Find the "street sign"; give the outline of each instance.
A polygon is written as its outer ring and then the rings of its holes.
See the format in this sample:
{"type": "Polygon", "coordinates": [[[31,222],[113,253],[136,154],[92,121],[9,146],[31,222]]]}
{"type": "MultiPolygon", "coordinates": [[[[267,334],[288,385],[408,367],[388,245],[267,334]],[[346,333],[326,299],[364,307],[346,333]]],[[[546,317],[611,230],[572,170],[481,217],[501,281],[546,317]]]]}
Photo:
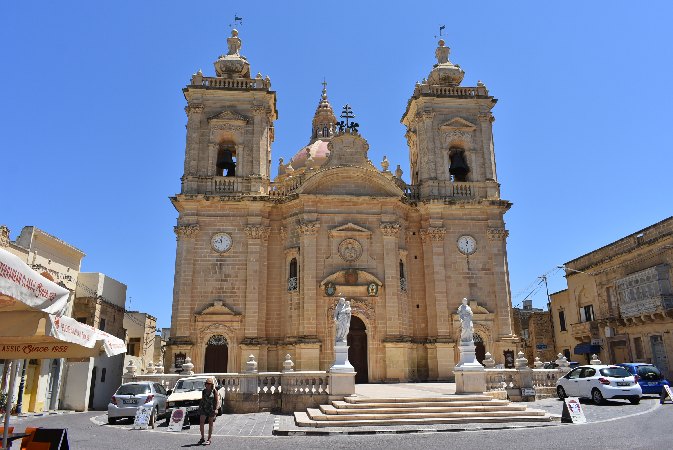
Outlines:
{"type": "Polygon", "coordinates": [[[144,405],[137,408],[136,413],[134,420],[133,429],[147,429],[149,424],[150,417],[151,413],[152,415],[153,407],[144,405]]]}
{"type": "Polygon", "coordinates": [[[594,346],[598,346],[603,345],[603,339],[599,338],[595,338],[591,340],[591,345],[594,346]]]}
{"type": "Polygon", "coordinates": [[[581,404],[578,397],[567,397],[564,401],[561,421],[564,423],[586,423],[586,418],[581,404]]]}
{"type": "Polygon", "coordinates": [[[170,419],[168,427],[169,432],[170,431],[178,432],[182,431],[184,422],[187,415],[187,410],[185,407],[173,409],[170,419]]]}
{"type": "Polygon", "coordinates": [[[673,401],[673,393],[671,390],[670,386],[666,385],[664,385],[664,390],[661,400],[660,398],[660,403],[662,404],[666,401],[666,397],[673,401]]]}
{"type": "Polygon", "coordinates": [[[549,347],[545,344],[537,344],[536,347],[537,350],[545,350],[549,347]]]}
{"type": "Polygon", "coordinates": [[[535,396],[536,394],[536,393],[534,388],[521,388],[521,394],[523,397],[528,396],[535,396]]]}

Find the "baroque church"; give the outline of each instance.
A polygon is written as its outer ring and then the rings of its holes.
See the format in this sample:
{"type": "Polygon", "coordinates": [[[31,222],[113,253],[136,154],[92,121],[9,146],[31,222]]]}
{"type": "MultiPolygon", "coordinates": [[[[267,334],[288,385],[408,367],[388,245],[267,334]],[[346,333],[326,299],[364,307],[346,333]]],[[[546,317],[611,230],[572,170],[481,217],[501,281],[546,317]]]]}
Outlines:
{"type": "Polygon", "coordinates": [[[286,354],[290,354],[297,370],[328,370],[334,359],[334,308],[340,296],[351,301],[352,317],[348,338],[350,363],[356,368],[356,382],[451,380],[458,355],[460,326],[456,311],[466,297],[474,313],[474,336],[480,361],[488,351],[498,363],[504,363],[504,352],[516,350],[519,339],[513,334],[504,216],[512,203],[500,198],[492,131],[494,98],[480,81],[476,87],[460,86],[465,71],[449,61],[449,49],[441,39],[435,52],[436,62],[423,82],[416,84],[401,120],[406,129],[411,184],[403,181],[400,166],[392,173],[385,158],[379,170],[368,158],[368,144],[354,123],[337,120],[324,86],[312,124],[311,140],[286,164],[281,158],[276,179],[271,179],[271,148],[277,116],[276,99],[269,77],[251,76],[250,64],[240,52],[241,41],[235,29],[227,40],[228,52],[215,60],[215,77],[196,72],[183,90],[187,103],[187,137],[181,192],[170,199],[178,213],[176,263],[170,339],[165,361],[177,369],[188,355],[199,373],[241,372],[250,354],[255,356],[260,371],[280,371],[286,354]]]}

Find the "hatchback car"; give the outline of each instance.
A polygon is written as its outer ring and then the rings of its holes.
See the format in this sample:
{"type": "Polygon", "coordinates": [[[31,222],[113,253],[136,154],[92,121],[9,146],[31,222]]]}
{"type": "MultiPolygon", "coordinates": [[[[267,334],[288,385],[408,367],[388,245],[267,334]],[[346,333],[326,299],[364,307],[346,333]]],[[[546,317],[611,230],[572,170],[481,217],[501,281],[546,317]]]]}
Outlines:
{"type": "Polygon", "coordinates": [[[661,395],[665,385],[669,385],[669,383],[663,376],[658,368],[652,364],[644,363],[622,363],[616,365],[623,367],[631,373],[632,375],[637,376],[637,380],[644,394],[652,394],[661,395]]]}
{"type": "Polygon", "coordinates": [[[588,398],[597,404],[603,403],[605,399],[628,399],[631,404],[638,404],[642,395],[642,390],[634,376],[623,367],[612,365],[583,365],[572,370],[557,381],[557,395],[561,400],[569,396],[573,397],[588,398]]]}
{"type": "Polygon", "coordinates": [[[118,419],[127,418],[134,418],[138,407],[144,405],[153,407],[150,417],[150,425],[154,424],[158,416],[166,414],[167,393],[164,387],[160,383],[146,382],[123,383],[112,397],[108,406],[108,424],[114,424],[118,419]]]}

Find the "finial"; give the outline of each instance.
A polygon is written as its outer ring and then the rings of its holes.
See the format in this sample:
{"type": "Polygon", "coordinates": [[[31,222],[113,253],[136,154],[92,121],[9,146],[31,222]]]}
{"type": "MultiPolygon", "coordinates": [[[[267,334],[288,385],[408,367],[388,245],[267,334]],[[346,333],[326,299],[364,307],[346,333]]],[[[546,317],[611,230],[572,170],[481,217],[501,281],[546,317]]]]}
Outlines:
{"type": "Polygon", "coordinates": [[[322,94],[322,99],[325,100],[327,99],[327,91],[326,89],[327,83],[324,77],[322,84],[323,85],[322,94]]]}
{"type": "Polygon", "coordinates": [[[233,28],[235,29],[232,29],[231,34],[232,37],[237,37],[239,33],[237,29],[233,28]]]}

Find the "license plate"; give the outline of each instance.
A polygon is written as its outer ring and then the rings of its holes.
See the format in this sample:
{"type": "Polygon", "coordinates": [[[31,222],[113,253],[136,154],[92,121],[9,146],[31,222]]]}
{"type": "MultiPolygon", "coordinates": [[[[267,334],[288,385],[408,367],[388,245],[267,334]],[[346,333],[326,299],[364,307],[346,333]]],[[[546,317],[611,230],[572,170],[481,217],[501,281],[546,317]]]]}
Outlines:
{"type": "Polygon", "coordinates": [[[628,382],[617,382],[617,385],[620,386],[628,386],[631,384],[628,382]]]}
{"type": "Polygon", "coordinates": [[[189,412],[193,411],[197,411],[198,410],[198,406],[189,406],[191,407],[187,407],[187,411],[189,412]]]}
{"type": "Polygon", "coordinates": [[[649,382],[648,385],[651,386],[655,386],[659,383],[655,382],[649,382]]]}
{"type": "Polygon", "coordinates": [[[123,404],[137,404],[137,399],[124,399],[123,402],[123,404]]]}

